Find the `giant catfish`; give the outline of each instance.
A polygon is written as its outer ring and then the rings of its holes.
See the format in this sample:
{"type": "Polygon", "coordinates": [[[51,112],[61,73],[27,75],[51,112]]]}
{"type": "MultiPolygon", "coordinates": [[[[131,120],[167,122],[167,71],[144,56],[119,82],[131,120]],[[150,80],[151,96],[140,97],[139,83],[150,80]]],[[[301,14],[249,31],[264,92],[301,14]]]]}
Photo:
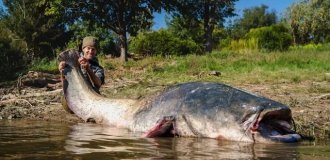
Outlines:
{"type": "Polygon", "coordinates": [[[59,54],[58,60],[67,62],[64,70],[63,89],[66,100],[69,107],[76,115],[86,121],[92,121],[101,124],[114,126],[122,128],[126,128],[132,131],[144,133],[143,137],[204,137],[225,140],[253,142],[297,142],[301,140],[302,136],[293,130],[294,124],[290,108],[283,104],[224,84],[211,82],[190,82],[176,85],[166,89],[152,98],[145,100],[121,99],[115,99],[107,98],[94,91],[89,81],[85,79],[81,71],[78,61],[79,55],[77,51],[73,50],[67,50],[59,54]]]}

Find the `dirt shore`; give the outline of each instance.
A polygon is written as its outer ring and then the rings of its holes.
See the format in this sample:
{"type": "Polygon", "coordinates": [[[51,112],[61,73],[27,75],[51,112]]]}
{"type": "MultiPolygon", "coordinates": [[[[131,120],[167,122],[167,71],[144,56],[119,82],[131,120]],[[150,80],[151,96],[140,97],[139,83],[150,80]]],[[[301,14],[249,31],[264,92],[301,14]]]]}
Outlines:
{"type": "MultiPolygon", "coordinates": [[[[330,140],[330,93],[321,91],[329,91],[329,82],[325,81],[323,82],[311,82],[289,83],[267,84],[249,84],[239,85],[235,87],[244,89],[280,102],[288,105],[292,109],[292,113],[295,120],[297,131],[303,134],[313,136],[318,140],[330,140]]],[[[76,116],[65,111],[61,105],[61,99],[62,91],[59,77],[51,75],[51,78],[43,78],[40,81],[40,75],[38,84],[44,84],[35,87],[36,79],[27,78],[27,80],[21,80],[18,84],[4,85],[5,84],[0,85],[0,120],[20,119],[28,119],[54,121],[66,123],[73,123],[82,122],[82,120],[76,116]],[[43,79],[46,83],[41,83],[43,79]]],[[[113,88],[108,86],[116,86],[124,82],[108,81],[104,88],[100,91],[102,92],[113,88]]]]}

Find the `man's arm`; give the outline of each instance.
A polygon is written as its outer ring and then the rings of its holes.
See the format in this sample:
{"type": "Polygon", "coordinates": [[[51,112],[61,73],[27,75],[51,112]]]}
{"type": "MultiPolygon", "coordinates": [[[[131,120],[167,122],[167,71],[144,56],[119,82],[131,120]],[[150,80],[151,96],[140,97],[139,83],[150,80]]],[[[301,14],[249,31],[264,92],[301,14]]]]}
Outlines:
{"type": "Polygon", "coordinates": [[[90,67],[90,65],[88,61],[89,60],[84,59],[86,58],[80,57],[78,60],[81,65],[81,67],[87,71],[87,76],[88,74],[89,78],[92,82],[94,86],[95,87],[99,89],[100,88],[102,84],[102,79],[101,81],[100,77],[97,76],[90,67]]]}
{"type": "Polygon", "coordinates": [[[100,78],[95,75],[97,74],[94,73],[90,67],[86,67],[86,71],[87,71],[89,77],[93,83],[96,88],[100,88],[102,84],[102,82],[100,78]]]}

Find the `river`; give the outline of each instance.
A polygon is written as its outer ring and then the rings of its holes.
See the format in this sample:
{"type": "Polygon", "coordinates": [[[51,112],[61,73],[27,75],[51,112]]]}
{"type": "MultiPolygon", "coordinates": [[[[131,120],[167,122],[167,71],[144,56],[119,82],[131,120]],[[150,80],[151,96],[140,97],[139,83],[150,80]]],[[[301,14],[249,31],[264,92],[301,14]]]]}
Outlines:
{"type": "Polygon", "coordinates": [[[124,129],[113,128],[95,124],[80,123],[71,125],[62,123],[43,121],[19,120],[0,120],[0,159],[6,160],[15,159],[95,159],[99,160],[104,159],[279,159],[283,160],[302,159],[311,160],[330,159],[330,143],[325,142],[320,144],[313,142],[306,142],[295,144],[255,144],[238,142],[220,141],[212,139],[202,138],[141,138],[141,133],[134,133],[124,129]]]}

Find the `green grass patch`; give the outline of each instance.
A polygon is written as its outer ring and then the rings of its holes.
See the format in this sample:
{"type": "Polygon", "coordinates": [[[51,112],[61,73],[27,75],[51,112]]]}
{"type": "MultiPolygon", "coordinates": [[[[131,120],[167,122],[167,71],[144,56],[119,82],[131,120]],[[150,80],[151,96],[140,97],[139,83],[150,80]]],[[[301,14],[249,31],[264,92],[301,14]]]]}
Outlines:
{"type": "Polygon", "coordinates": [[[31,63],[28,67],[28,70],[31,71],[37,71],[49,73],[59,73],[58,68],[58,63],[56,59],[50,60],[44,59],[40,59],[42,60],[36,60],[31,63]]]}
{"type": "Polygon", "coordinates": [[[330,72],[330,54],[329,50],[318,50],[302,49],[300,50],[292,50],[285,52],[274,52],[266,53],[254,51],[237,52],[229,51],[224,51],[222,52],[216,51],[210,54],[200,55],[174,56],[166,58],[156,56],[154,57],[147,57],[141,60],[135,61],[131,60],[123,65],[114,61],[109,61],[104,64],[111,67],[113,71],[120,69],[122,73],[117,74],[128,78],[134,78],[138,77],[141,79],[155,81],[161,84],[169,84],[190,81],[220,81],[232,83],[260,83],[267,82],[272,83],[283,82],[298,83],[309,80],[316,81],[325,81],[325,74],[330,72]],[[221,72],[221,76],[216,76],[208,75],[212,71],[217,71],[221,72]]]}

